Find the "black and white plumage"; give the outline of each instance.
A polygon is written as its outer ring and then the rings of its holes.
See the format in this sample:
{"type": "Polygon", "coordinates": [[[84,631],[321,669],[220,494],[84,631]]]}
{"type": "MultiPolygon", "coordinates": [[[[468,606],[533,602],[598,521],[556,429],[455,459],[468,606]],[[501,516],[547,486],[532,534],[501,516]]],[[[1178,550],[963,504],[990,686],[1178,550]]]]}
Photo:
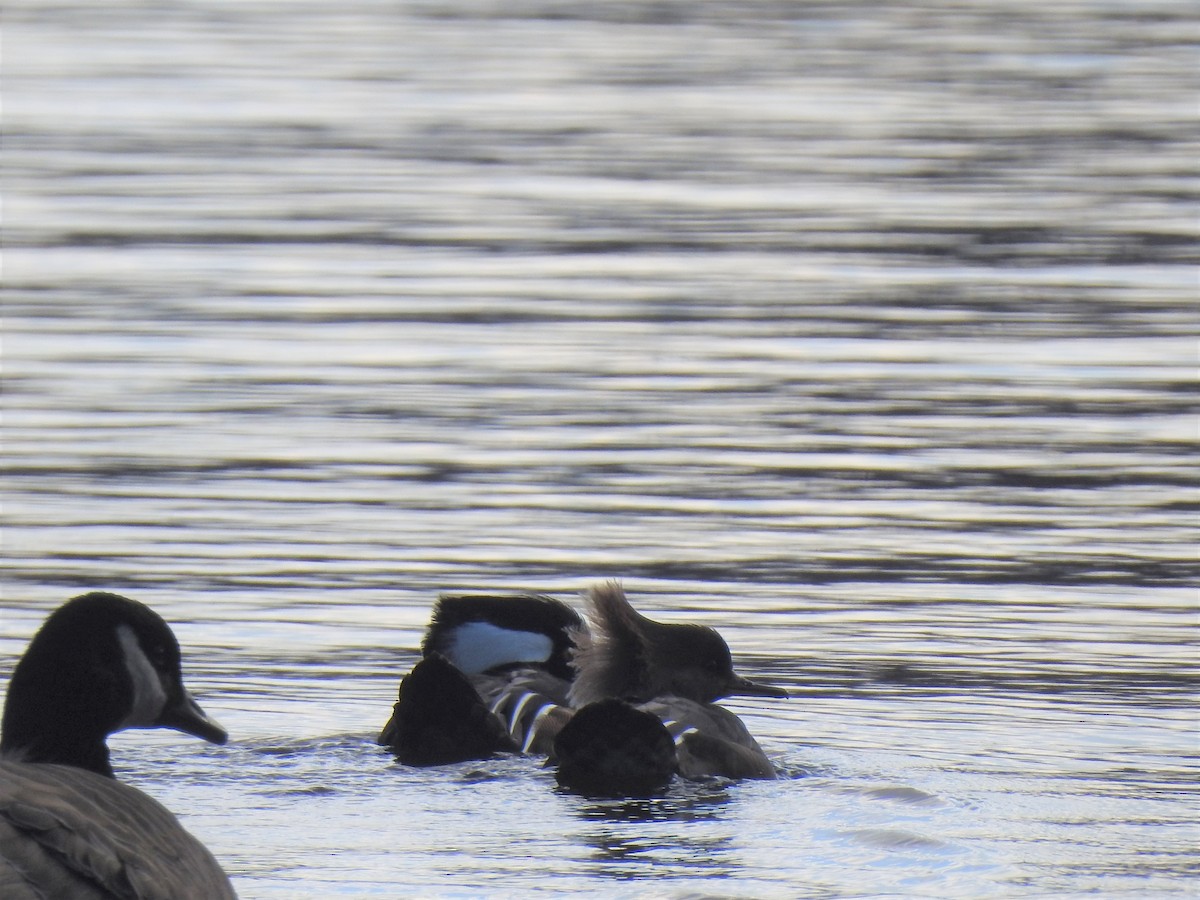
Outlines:
{"type": "Polygon", "coordinates": [[[106,743],[107,736],[125,728],[170,727],[219,744],[227,739],[226,731],[204,713],[182,684],[179,645],[167,624],[147,606],[114,594],[96,592],[73,598],[48,617],[15,668],[7,693],[0,737],[0,897],[17,899],[50,897],[91,898],[234,898],[228,878],[211,854],[166,808],[139,790],[114,779],[106,743]]]}
{"type": "MultiPolygon", "coordinates": [[[[664,624],[645,618],[632,608],[619,584],[610,582],[594,586],[587,595],[587,621],[561,602],[542,595],[452,595],[439,598],[422,646],[425,656],[413,672],[448,663],[469,681],[479,699],[473,716],[486,707],[501,724],[508,738],[482,742],[491,752],[510,750],[549,755],[559,763],[559,782],[592,794],[608,782],[616,793],[643,792],[646,784],[661,779],[663,739],[674,746],[671,771],[690,777],[717,775],[739,778],[772,778],[774,767],[738,718],[713,702],[732,694],[786,697],[786,692],[736,675],[728,646],[714,629],[693,624],[664,624]],[[625,791],[617,774],[624,767],[629,773],[625,791]],[[645,760],[645,771],[636,771],[635,760],[645,760]],[[621,705],[648,716],[621,711],[621,705]]],[[[379,741],[399,751],[399,735],[430,734],[426,718],[408,728],[399,702],[379,741]]],[[[435,754],[424,753],[426,764],[439,762],[435,754]]]]}
{"type": "Polygon", "coordinates": [[[587,628],[583,618],[559,600],[539,594],[496,595],[449,594],[438,597],[422,645],[423,658],[402,681],[393,714],[377,739],[406,764],[428,766],[484,758],[501,751],[549,754],[554,732],[546,727],[552,722],[565,722],[567,694],[574,672],[571,662],[576,631],[587,628]]]}
{"type": "Polygon", "coordinates": [[[575,648],[574,634],[587,627],[580,615],[559,600],[540,594],[497,595],[455,594],[441,596],[435,606],[422,646],[423,656],[440,654],[468,676],[528,664],[569,682],[573,677],[572,654],[575,648]]]}

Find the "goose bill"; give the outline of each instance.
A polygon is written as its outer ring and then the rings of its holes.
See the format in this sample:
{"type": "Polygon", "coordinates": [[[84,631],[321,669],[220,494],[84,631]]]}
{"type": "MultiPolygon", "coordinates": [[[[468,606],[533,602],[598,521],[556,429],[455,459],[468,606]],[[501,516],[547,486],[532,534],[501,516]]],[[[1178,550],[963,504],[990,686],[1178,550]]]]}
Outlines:
{"type": "Polygon", "coordinates": [[[181,731],[218,745],[226,743],[228,736],[226,730],[214,719],[207,715],[189,693],[185,689],[179,701],[165,707],[156,723],[159,727],[166,727],[181,731]]]}

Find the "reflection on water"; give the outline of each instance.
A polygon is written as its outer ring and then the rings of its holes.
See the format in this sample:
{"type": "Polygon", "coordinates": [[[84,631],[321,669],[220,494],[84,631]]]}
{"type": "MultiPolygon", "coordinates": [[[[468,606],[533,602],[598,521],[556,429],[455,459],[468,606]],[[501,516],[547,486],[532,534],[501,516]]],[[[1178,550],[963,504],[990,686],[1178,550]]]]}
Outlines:
{"type": "Polygon", "coordinates": [[[709,877],[730,877],[738,872],[737,846],[726,819],[731,798],[726,790],[679,785],[669,798],[631,801],[589,801],[575,813],[588,822],[588,827],[575,832],[574,837],[582,846],[593,848],[592,858],[603,865],[595,871],[607,879],[628,879],[651,876],[660,878],[673,870],[693,875],[703,874],[709,877]]]}
{"type": "Polygon", "coordinates": [[[149,602],[177,627],[189,683],[235,738],[219,749],[153,731],[113,739],[119,773],[163,800],[215,849],[245,897],[564,894],[665,892],[768,897],[1186,894],[1195,875],[1197,496],[1195,406],[1194,28],[1189,4],[887,4],[428,2],[106,4],[104,8],[18,1],[6,7],[3,614],[0,618],[0,677],[53,605],[98,586],[149,602]],[[435,770],[406,770],[374,744],[439,590],[535,589],[567,598],[606,577],[621,577],[636,605],[655,619],[709,623],[726,635],[739,671],[789,688],[790,700],[730,703],[788,776],[769,783],[677,785],[656,801],[599,804],[561,793],[538,760],[505,759],[435,770]]]}
{"type": "Polygon", "coordinates": [[[576,813],[580,818],[598,823],[608,823],[619,827],[631,822],[634,826],[656,822],[693,822],[720,821],[731,799],[730,784],[722,778],[707,781],[681,782],[673,785],[669,793],[661,797],[644,799],[608,799],[580,798],[580,805],[576,813]]]}

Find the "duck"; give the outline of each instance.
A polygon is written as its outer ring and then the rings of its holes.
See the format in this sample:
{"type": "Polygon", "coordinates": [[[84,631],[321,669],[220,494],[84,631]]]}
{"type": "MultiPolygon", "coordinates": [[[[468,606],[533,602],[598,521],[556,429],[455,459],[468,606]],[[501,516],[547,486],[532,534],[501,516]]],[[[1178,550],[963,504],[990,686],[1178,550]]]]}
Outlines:
{"type": "Polygon", "coordinates": [[[541,594],[490,595],[464,594],[439,596],[421,645],[422,658],[401,683],[398,701],[378,740],[391,749],[402,763],[428,765],[482,758],[504,751],[547,756],[562,787],[591,795],[638,796],[661,790],[673,776],[774,779],[777,771],[740,719],[715,701],[732,696],[787,697],[786,690],[743,677],[734,671],[729,646],[715,629],[702,625],[657,623],[635,611],[619,582],[610,581],[592,586],[585,596],[586,619],[560,600],[541,594]]]}
{"type": "Polygon", "coordinates": [[[13,670],[0,723],[0,896],[7,898],[132,898],[225,900],[236,896],[228,877],[210,851],[183,827],[169,810],[145,793],[116,779],[106,742],[109,735],[130,728],[172,728],[218,745],[227,742],[227,731],[204,712],[182,683],[180,645],[167,623],[148,606],[120,595],[96,590],[69,600],[48,615],[13,670]]]}

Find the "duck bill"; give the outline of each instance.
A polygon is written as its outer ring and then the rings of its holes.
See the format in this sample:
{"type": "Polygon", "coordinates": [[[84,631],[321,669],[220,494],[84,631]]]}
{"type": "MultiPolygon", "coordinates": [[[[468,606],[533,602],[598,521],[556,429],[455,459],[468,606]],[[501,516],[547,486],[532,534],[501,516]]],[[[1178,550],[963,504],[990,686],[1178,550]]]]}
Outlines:
{"type": "Polygon", "coordinates": [[[187,691],[183,690],[179,699],[165,706],[155,725],[174,729],[189,734],[218,745],[226,743],[229,735],[222,726],[204,712],[195,700],[187,691]]]}
{"type": "Polygon", "coordinates": [[[751,680],[740,676],[734,675],[728,691],[728,695],[747,696],[755,696],[785,698],[789,696],[788,692],[784,689],[751,680]]]}

